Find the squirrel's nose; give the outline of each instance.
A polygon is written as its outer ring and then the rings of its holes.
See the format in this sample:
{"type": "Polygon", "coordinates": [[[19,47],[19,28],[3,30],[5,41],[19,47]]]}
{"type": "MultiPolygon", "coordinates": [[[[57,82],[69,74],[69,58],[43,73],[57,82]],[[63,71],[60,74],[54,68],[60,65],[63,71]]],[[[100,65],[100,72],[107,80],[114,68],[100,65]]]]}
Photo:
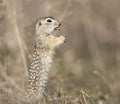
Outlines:
{"type": "Polygon", "coordinates": [[[59,23],[59,28],[61,25],[61,23],[59,23]]]}

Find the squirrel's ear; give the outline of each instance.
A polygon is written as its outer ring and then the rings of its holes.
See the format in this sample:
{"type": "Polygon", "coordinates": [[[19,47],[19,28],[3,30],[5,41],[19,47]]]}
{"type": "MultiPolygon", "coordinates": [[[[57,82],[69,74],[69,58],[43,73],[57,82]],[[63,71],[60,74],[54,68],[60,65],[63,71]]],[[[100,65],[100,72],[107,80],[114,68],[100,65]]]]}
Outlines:
{"type": "Polygon", "coordinates": [[[41,23],[41,22],[38,23],[40,27],[41,23]]]}

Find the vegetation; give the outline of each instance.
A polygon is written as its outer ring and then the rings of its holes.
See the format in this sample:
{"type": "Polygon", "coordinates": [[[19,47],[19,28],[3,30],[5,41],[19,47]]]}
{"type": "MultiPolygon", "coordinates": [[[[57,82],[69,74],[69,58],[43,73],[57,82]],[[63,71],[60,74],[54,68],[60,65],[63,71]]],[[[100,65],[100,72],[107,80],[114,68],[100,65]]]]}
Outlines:
{"type": "Polygon", "coordinates": [[[53,66],[51,70],[49,81],[43,101],[39,104],[44,104],[42,103],[48,104],[120,104],[120,40],[120,17],[119,13],[120,5],[120,1],[118,0],[80,0],[0,0],[0,63],[0,104],[29,104],[26,102],[21,100],[21,96],[19,92],[22,92],[24,88],[24,84],[26,77],[27,72],[27,68],[29,64],[28,59],[29,55],[28,54],[31,49],[32,45],[34,41],[34,27],[37,20],[41,17],[48,16],[52,16],[58,18],[62,22],[62,26],[61,30],[58,34],[65,34],[67,39],[66,43],[58,50],[57,50],[53,66]]]}

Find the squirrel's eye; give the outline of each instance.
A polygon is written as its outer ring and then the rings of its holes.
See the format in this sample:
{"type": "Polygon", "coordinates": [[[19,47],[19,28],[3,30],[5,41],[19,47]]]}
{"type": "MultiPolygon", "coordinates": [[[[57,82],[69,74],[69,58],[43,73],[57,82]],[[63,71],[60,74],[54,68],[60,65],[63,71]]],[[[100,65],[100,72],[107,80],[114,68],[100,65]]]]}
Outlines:
{"type": "Polygon", "coordinates": [[[52,22],[52,20],[48,19],[47,22],[52,22]]]}

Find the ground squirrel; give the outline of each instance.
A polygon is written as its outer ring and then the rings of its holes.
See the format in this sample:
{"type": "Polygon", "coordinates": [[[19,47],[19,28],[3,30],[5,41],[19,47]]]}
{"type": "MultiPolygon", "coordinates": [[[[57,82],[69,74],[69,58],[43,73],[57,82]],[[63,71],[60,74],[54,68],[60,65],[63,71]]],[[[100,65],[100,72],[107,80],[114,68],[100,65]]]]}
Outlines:
{"type": "Polygon", "coordinates": [[[41,98],[44,92],[47,82],[49,74],[50,66],[51,68],[53,56],[55,52],[55,49],[63,43],[65,42],[65,38],[64,36],[56,37],[56,33],[59,29],[61,24],[60,23],[58,20],[52,17],[45,17],[43,18],[42,18],[37,22],[35,30],[35,41],[33,49],[30,56],[30,66],[28,70],[28,78],[27,82],[26,87],[27,96],[31,99],[34,100],[32,99],[36,100],[41,98]]]}

